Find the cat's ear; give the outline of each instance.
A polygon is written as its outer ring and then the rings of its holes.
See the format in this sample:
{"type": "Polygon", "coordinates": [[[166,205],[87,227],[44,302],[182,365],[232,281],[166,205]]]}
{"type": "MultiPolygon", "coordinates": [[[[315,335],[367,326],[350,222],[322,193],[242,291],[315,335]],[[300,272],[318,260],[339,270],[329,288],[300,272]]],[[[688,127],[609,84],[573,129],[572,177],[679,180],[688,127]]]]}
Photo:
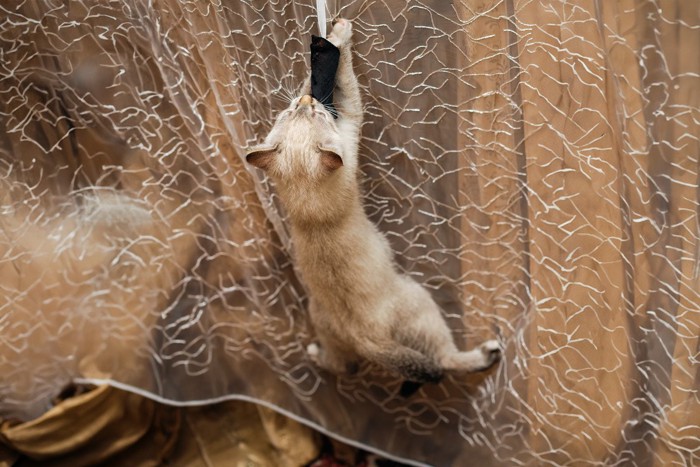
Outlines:
{"type": "Polygon", "coordinates": [[[330,172],[333,172],[339,168],[343,166],[343,161],[339,154],[337,150],[329,147],[319,146],[320,155],[321,159],[321,163],[324,168],[330,172]]]}
{"type": "Polygon", "coordinates": [[[252,165],[261,169],[267,170],[277,153],[278,147],[277,145],[273,146],[257,146],[252,148],[246,155],[246,161],[252,165]]]}

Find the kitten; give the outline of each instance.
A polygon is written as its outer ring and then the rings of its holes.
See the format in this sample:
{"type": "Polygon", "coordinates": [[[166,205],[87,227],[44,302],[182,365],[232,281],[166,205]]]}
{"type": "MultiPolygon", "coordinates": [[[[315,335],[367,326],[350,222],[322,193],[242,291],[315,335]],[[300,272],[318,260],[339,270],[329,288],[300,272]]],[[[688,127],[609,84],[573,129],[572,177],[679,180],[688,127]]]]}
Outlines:
{"type": "Polygon", "coordinates": [[[359,359],[366,359],[415,383],[438,382],[445,371],[472,372],[487,369],[500,359],[500,346],[492,339],[472,351],[459,352],[437,305],[426,290],[409,277],[397,272],[388,242],[363,212],[357,176],[360,129],[363,116],[360,92],[351,59],[351,22],[339,18],[327,39],[342,51],[336,77],[335,100],[338,115],[337,120],[318,102],[309,95],[310,90],[308,80],[298,97],[280,114],[263,145],[253,149],[246,157],[249,163],[266,171],[274,183],[291,222],[291,232],[298,265],[310,294],[310,317],[319,341],[307,347],[310,357],[321,367],[337,374],[349,373],[359,359]]]}

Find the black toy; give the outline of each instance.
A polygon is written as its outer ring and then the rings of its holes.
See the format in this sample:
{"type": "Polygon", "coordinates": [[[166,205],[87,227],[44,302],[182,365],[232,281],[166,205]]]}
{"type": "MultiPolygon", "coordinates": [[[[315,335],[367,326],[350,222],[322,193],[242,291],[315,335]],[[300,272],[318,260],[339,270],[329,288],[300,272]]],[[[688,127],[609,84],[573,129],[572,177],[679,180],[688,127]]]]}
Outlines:
{"type": "Polygon", "coordinates": [[[311,51],[311,96],[323,104],[326,109],[330,111],[334,118],[337,118],[337,112],[333,104],[333,92],[335,84],[335,80],[340,54],[340,50],[330,42],[324,38],[313,35],[310,47],[311,51]]]}

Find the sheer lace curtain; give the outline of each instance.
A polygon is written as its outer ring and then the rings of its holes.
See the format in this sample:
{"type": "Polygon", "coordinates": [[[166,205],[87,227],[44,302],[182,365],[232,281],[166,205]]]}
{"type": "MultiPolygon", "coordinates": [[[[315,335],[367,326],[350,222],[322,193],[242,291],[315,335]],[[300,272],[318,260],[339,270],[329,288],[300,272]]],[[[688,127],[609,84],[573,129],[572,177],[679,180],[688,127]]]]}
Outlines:
{"type": "Polygon", "coordinates": [[[49,409],[51,398],[70,380],[106,382],[175,404],[203,404],[234,397],[257,401],[339,437],[407,461],[445,465],[505,465],[621,464],[690,465],[700,461],[699,345],[700,325],[700,167],[700,9],[694,0],[598,0],[328,1],[329,17],[342,16],[354,21],[355,63],[366,107],[361,156],[365,210],[392,242],[399,268],[426,286],[440,304],[462,348],[496,336],[505,345],[505,360],[489,374],[450,378],[405,400],[397,394],[402,381],[365,365],[356,377],[339,379],[318,370],[303,351],[314,336],[306,315],[307,295],[295,265],[284,212],[267,180],[243,163],[244,148],[261,139],[307,73],[310,35],[317,32],[315,1],[38,1],[0,5],[0,318],[0,415],[27,420],[49,409]]]}

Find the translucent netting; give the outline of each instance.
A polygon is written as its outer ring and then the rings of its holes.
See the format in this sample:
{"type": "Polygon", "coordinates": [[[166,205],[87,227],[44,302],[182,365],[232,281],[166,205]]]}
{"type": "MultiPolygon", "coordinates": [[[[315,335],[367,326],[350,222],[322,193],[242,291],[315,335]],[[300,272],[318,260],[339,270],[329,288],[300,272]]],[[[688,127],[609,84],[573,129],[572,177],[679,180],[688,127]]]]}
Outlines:
{"type": "Polygon", "coordinates": [[[329,18],[339,14],[355,21],[355,62],[366,104],[361,164],[366,211],[388,236],[401,269],[428,287],[442,306],[462,348],[497,335],[506,347],[505,361],[488,375],[449,379],[406,400],[396,396],[401,381],[365,366],[356,377],[339,380],[316,369],[303,350],[313,336],[305,311],[307,295],[295,267],[285,216],[270,184],[242,163],[243,148],[261,139],[307,72],[309,35],[317,32],[314,1],[49,1],[7,2],[0,7],[0,288],[0,413],[27,419],[43,412],[63,385],[74,378],[111,380],[172,402],[203,403],[229,397],[248,397],[273,405],[340,436],[407,459],[444,465],[689,464],[700,462],[699,340],[700,330],[699,186],[700,80],[700,9],[694,0],[599,0],[329,1],[329,18]]]}

